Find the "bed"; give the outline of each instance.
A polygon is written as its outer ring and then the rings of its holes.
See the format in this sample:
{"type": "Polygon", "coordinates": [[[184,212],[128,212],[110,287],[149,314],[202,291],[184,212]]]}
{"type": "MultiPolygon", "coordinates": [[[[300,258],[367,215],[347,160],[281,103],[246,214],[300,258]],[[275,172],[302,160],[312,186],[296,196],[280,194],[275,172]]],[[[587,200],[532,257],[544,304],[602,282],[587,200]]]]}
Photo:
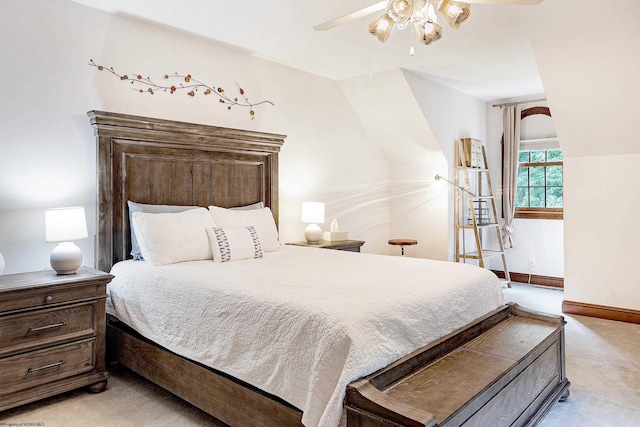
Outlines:
{"type": "MultiPolygon", "coordinates": [[[[492,425],[535,425],[556,401],[567,396],[569,383],[564,373],[564,335],[562,318],[529,312],[511,304],[504,305],[497,280],[486,270],[455,264],[455,273],[443,270],[445,263],[287,246],[264,254],[260,260],[242,260],[223,264],[197,260],[158,267],[130,260],[131,244],[128,201],[157,205],[216,206],[222,209],[263,203],[278,223],[278,154],[285,136],[191,124],[91,110],[89,116],[96,133],[98,158],[98,222],[96,254],[97,267],[116,276],[110,287],[111,316],[108,322],[109,357],[165,388],[230,425],[296,426],[482,425],[490,419],[492,425]],[[157,316],[145,326],[135,322],[136,314],[160,300],[175,300],[185,293],[196,294],[188,306],[219,313],[227,309],[235,313],[256,300],[262,312],[274,311],[285,318],[303,316],[296,338],[274,353],[305,361],[300,371],[290,368],[293,361],[273,359],[266,351],[278,344],[268,340],[254,348],[244,342],[236,358],[246,360],[235,368],[207,348],[191,351],[177,340],[162,338],[162,331],[177,335],[168,306],[151,309],[157,316]],[[485,375],[466,374],[462,382],[450,373],[439,379],[451,367],[466,365],[480,355],[487,367],[485,375]],[[390,280],[400,274],[410,283],[404,303],[385,299],[390,280]],[[322,304],[322,271],[329,271],[346,285],[328,292],[340,296],[322,304]],[[206,294],[198,294],[203,278],[217,276],[216,291],[230,298],[207,300],[206,294]],[[281,268],[287,262],[320,270],[305,277],[306,287],[297,286],[299,272],[281,268]],[[435,381],[441,385],[451,383],[455,402],[440,402],[439,386],[425,387],[435,381]],[[138,308],[123,308],[129,294],[149,291],[138,308]],[[313,351],[298,346],[300,338],[315,342],[328,341],[313,351]],[[233,282],[242,275],[261,278],[258,283],[233,282]],[[346,341],[343,335],[334,335],[335,330],[349,330],[346,341]],[[180,276],[181,285],[163,279],[180,276]],[[308,301],[320,301],[320,306],[304,307],[308,301]],[[351,363],[350,353],[365,354],[351,363]],[[253,361],[259,368],[242,370],[253,361]],[[381,329],[369,330],[371,323],[378,323],[381,329]],[[432,294],[432,300],[421,300],[423,294],[432,294]],[[432,332],[427,324],[442,324],[432,332]],[[442,286],[450,275],[452,286],[442,286]],[[295,371],[291,379],[285,376],[287,370],[295,371]],[[418,292],[421,285],[431,292],[418,292]],[[281,294],[286,300],[272,298],[281,294]]],[[[231,351],[237,339],[252,328],[254,315],[248,315],[249,324],[223,324],[208,331],[222,348],[231,351]]],[[[270,320],[273,336],[283,335],[276,320],[270,320]]],[[[194,343],[202,343],[204,337],[193,331],[194,343]]]]}

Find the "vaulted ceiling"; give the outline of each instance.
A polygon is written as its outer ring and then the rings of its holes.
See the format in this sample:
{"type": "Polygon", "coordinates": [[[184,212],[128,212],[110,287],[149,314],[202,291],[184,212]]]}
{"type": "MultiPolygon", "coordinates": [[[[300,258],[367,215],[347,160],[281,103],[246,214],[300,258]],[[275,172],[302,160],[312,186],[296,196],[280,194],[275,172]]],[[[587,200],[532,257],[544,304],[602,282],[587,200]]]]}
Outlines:
{"type": "Polygon", "coordinates": [[[544,93],[530,41],[537,37],[567,33],[597,24],[608,13],[607,2],[592,0],[546,0],[536,6],[472,4],[470,18],[456,31],[443,24],[443,38],[430,46],[419,45],[410,29],[394,29],[388,42],[384,45],[368,33],[367,26],[379,13],[364,17],[328,31],[313,31],[313,26],[373,4],[376,0],[325,0],[321,1],[275,0],[212,1],[208,0],[153,0],[73,0],[80,3],[111,12],[197,34],[224,44],[235,46],[257,56],[312,73],[338,80],[396,68],[403,68],[445,85],[485,100],[544,93]],[[415,45],[415,56],[408,55],[411,44],[415,45]]]}

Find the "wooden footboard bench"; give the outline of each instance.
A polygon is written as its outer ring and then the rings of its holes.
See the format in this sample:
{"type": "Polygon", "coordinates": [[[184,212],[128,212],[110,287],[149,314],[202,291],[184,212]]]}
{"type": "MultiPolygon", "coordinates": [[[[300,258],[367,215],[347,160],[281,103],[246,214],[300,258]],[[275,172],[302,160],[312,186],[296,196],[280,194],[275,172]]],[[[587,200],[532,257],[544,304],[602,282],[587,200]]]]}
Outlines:
{"type": "Polygon", "coordinates": [[[530,311],[512,303],[502,308],[379,371],[348,386],[346,407],[349,426],[367,427],[416,426],[530,426],[538,424],[554,403],[568,397],[570,384],[565,375],[564,354],[564,319],[560,316],[553,316],[530,311]]]}

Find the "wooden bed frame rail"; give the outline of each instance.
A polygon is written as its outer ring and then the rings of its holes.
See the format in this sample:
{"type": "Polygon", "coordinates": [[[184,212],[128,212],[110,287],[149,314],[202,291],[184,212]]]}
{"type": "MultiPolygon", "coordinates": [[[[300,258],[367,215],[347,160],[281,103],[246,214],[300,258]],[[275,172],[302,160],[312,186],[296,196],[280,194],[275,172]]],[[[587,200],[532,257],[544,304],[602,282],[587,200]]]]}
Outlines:
{"type": "Polygon", "coordinates": [[[234,426],[252,426],[261,427],[284,426],[301,426],[302,412],[280,399],[248,384],[216,370],[186,359],[144,338],[110,315],[107,324],[108,361],[117,362],[206,412],[227,424],[234,426]]]}

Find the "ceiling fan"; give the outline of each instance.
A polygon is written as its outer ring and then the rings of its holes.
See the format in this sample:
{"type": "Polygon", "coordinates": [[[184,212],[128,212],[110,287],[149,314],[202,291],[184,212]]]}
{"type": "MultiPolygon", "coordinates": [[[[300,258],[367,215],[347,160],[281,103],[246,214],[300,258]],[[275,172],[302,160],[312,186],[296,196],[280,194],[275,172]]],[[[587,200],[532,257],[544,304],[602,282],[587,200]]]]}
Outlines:
{"type": "Polygon", "coordinates": [[[413,23],[420,36],[421,41],[427,45],[441,38],[442,28],[437,22],[436,8],[451,27],[457,29],[470,15],[470,3],[506,5],[537,5],[544,0],[469,0],[465,2],[453,0],[384,0],[349,14],[336,18],[313,27],[317,31],[325,31],[374,13],[385,10],[384,14],[369,24],[369,30],[371,34],[377,37],[380,42],[386,42],[394,25],[401,29],[405,28],[409,23],[413,23]]]}

